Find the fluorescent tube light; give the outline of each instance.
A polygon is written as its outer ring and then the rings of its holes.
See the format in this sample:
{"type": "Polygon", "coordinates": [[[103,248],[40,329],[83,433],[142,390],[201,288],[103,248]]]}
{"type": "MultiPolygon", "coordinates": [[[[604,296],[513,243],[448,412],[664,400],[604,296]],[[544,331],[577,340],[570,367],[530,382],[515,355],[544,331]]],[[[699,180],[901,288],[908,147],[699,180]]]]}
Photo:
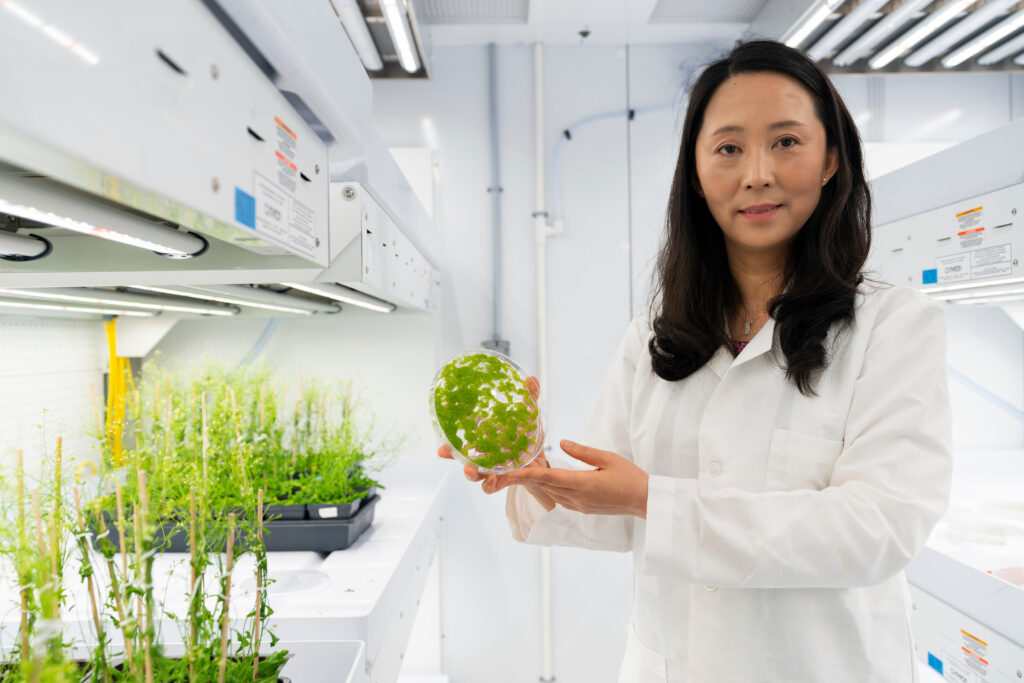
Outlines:
{"type": "Polygon", "coordinates": [[[1009,278],[979,282],[957,283],[926,288],[919,290],[930,295],[937,293],[954,291],[988,289],[1005,285],[1024,284],[1024,277],[1018,278],[1009,278]]]}
{"type": "Polygon", "coordinates": [[[941,60],[941,64],[948,69],[960,64],[1002,40],[1024,26],[1024,10],[1020,10],[1006,19],[941,60]]]}
{"type": "Polygon", "coordinates": [[[21,289],[0,288],[0,294],[22,297],[78,303],[117,306],[147,310],[188,313],[217,316],[231,316],[239,314],[238,308],[222,306],[207,307],[148,296],[142,296],[103,290],[82,288],[80,289],[70,288],[21,289]]]}
{"type": "Polygon", "coordinates": [[[100,307],[82,306],[42,303],[34,301],[0,298],[0,308],[5,308],[54,311],[64,312],[136,317],[156,317],[157,312],[130,310],[113,307],[100,307]]]}
{"type": "Polygon", "coordinates": [[[404,3],[399,0],[380,0],[380,5],[384,15],[386,25],[402,66],[408,73],[413,73],[419,70],[420,62],[415,48],[410,25],[404,3]]]}
{"type": "Polygon", "coordinates": [[[819,0],[806,10],[781,38],[781,42],[793,48],[798,48],[803,41],[807,39],[812,32],[825,21],[832,12],[842,4],[844,0],[819,0]]]}
{"type": "Polygon", "coordinates": [[[208,245],[205,239],[199,236],[156,225],[94,199],[83,193],[59,187],[45,179],[23,177],[15,173],[0,173],[0,212],[145,249],[176,258],[189,258],[204,252],[208,245]]]}
{"type": "Polygon", "coordinates": [[[350,288],[331,283],[320,283],[308,285],[293,283],[281,283],[287,286],[305,292],[329,298],[341,302],[383,313],[390,313],[396,309],[395,305],[375,298],[357,291],[350,288]]]}
{"type": "Polygon", "coordinates": [[[21,235],[0,230],[0,259],[15,261],[25,261],[38,259],[48,254],[52,249],[50,242],[41,237],[33,235],[21,235]]]}
{"type": "Polygon", "coordinates": [[[889,0],[862,0],[857,6],[841,19],[806,52],[814,60],[821,60],[827,56],[850,35],[868,21],[873,14],[886,4],[889,0]]]}
{"type": "Polygon", "coordinates": [[[1024,34],[1016,37],[995,49],[986,53],[977,60],[978,65],[988,66],[1019,53],[1024,53],[1024,34]]]}
{"type": "Polygon", "coordinates": [[[1007,12],[1019,0],[990,0],[987,4],[971,13],[965,18],[914,52],[904,60],[904,64],[913,67],[919,67],[934,58],[944,53],[981,28],[1007,12]]]}
{"type": "Polygon", "coordinates": [[[318,304],[267,290],[251,288],[242,285],[196,286],[183,287],[171,286],[143,286],[133,285],[131,288],[166,294],[260,309],[300,315],[311,315],[316,312],[333,313],[339,311],[336,306],[318,304]]]}
{"type": "Polygon", "coordinates": [[[377,71],[383,68],[383,63],[368,28],[363,15],[358,6],[356,0],[330,0],[332,6],[365,68],[371,71],[377,71]]]}
{"type": "Polygon", "coordinates": [[[846,67],[865,56],[881,42],[911,20],[916,13],[929,5],[934,0],[906,0],[884,17],[832,60],[834,65],[838,67],[846,67]]]}
{"type": "Polygon", "coordinates": [[[899,38],[870,60],[868,64],[873,70],[882,68],[951,21],[959,14],[975,3],[978,0],[952,0],[940,9],[934,12],[924,19],[906,34],[899,38]]]}
{"type": "Polygon", "coordinates": [[[1014,59],[1014,63],[1018,65],[1024,66],[1024,54],[1021,54],[1014,59]]]}

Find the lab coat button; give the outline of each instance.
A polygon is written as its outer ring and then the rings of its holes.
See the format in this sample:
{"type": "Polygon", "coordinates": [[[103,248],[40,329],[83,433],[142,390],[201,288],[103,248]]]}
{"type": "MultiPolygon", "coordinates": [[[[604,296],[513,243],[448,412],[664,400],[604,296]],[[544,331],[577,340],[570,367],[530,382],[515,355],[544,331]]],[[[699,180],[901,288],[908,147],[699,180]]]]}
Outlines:
{"type": "Polygon", "coordinates": [[[705,584],[704,583],[703,587],[705,591],[709,592],[713,592],[718,590],[718,587],[713,585],[705,584]]]}
{"type": "Polygon", "coordinates": [[[713,461],[708,464],[707,471],[710,476],[715,477],[719,476],[722,471],[722,464],[718,461],[713,461]]]}

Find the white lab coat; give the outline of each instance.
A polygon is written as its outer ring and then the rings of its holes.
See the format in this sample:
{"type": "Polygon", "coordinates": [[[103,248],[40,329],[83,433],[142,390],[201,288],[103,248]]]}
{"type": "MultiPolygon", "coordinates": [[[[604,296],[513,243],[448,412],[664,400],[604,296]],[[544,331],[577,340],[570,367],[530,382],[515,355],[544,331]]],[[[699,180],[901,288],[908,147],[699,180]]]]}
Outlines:
{"type": "Polygon", "coordinates": [[[784,358],[773,342],[774,322],[770,319],[736,359],[723,347],[699,371],[679,382],[666,382],[653,373],[647,343],[651,333],[645,315],[634,320],[611,365],[593,413],[585,443],[633,460],[650,475],[646,521],[632,516],[585,515],[557,507],[548,514],[521,486],[508,489],[506,510],[515,539],[530,543],[633,552],[636,582],[632,623],[619,683],[829,682],[876,683],[916,681],[905,569],[947,507],[952,471],[951,412],[947,384],[944,312],[940,304],[911,289],[867,284],[861,287],[853,323],[841,332],[835,325],[828,338],[833,360],[816,385],[817,397],[802,396],[772,357],[784,358]]]}

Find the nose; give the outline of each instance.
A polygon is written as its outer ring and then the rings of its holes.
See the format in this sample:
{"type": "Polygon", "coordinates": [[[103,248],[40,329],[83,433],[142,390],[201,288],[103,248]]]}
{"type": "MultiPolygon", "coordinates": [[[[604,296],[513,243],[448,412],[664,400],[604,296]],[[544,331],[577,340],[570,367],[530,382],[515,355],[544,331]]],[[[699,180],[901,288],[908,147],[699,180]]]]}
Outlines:
{"type": "Polygon", "coordinates": [[[744,186],[749,189],[757,189],[771,187],[774,183],[774,171],[770,151],[762,146],[756,146],[747,156],[744,171],[744,186]]]}

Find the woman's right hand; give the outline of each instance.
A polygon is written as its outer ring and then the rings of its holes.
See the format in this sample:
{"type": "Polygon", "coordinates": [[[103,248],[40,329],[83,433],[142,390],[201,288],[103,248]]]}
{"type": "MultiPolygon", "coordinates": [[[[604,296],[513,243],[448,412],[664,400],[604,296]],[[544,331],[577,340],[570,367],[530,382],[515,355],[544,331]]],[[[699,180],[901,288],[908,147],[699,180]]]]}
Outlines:
{"type": "MultiPolygon", "coordinates": [[[[471,465],[466,464],[463,469],[464,475],[470,482],[482,482],[482,490],[487,494],[494,494],[509,485],[504,479],[503,475],[482,473],[471,465]]],[[[555,501],[549,496],[537,485],[531,482],[524,482],[518,485],[523,486],[546,510],[551,511],[556,505],[555,501]]],[[[550,467],[546,456],[541,452],[527,467],[550,467]]],[[[527,380],[527,385],[532,395],[536,398],[540,392],[538,379],[530,376],[527,380]]],[[[441,445],[438,450],[438,456],[445,459],[455,459],[447,445],[441,445]]]]}

